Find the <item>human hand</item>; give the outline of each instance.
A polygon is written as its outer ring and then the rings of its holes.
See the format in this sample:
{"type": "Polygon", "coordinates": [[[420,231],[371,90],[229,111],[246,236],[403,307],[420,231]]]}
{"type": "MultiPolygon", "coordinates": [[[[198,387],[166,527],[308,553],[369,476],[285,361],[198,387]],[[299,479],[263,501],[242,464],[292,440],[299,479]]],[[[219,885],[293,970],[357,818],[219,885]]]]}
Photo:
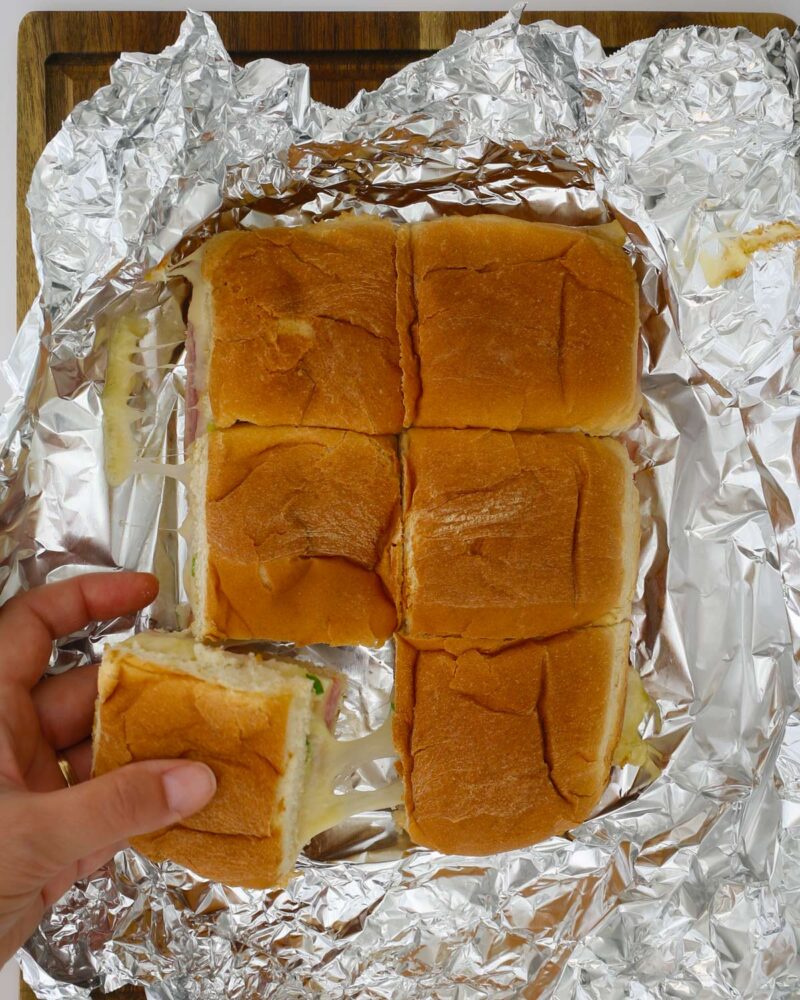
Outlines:
{"type": "Polygon", "coordinates": [[[0,608],[0,880],[0,964],[7,960],[35,929],[46,909],[59,899],[74,881],[93,872],[124,846],[127,838],[172,824],[200,810],[215,793],[214,773],[202,763],[170,760],[138,762],[90,781],[92,717],[97,690],[97,666],[86,665],[43,680],[54,640],[93,622],[124,615],[144,607],[155,598],[159,586],[153,575],[137,573],[93,573],[17,595],[0,608]],[[68,789],[57,760],[66,758],[80,783],[68,789]]]}

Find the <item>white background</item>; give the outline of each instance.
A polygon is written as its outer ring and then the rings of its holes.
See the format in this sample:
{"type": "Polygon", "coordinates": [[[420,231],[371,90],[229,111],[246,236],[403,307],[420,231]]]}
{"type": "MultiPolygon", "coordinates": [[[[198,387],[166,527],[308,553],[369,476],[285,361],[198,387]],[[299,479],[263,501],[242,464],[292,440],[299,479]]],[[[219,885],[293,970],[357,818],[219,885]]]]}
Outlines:
{"type": "MultiPolygon", "coordinates": [[[[417,10],[421,9],[506,10],[511,4],[505,0],[456,0],[452,2],[426,3],[421,0],[396,0],[382,3],[378,0],[353,0],[349,3],[302,2],[261,3],[244,0],[218,0],[208,4],[194,0],[190,3],[147,2],[143,0],[105,0],[99,3],[85,2],[73,3],[55,2],[38,5],[22,0],[0,0],[0,92],[8,96],[0,102],[0,133],[8,138],[16,136],[16,101],[10,96],[16,94],[16,40],[19,21],[26,12],[36,9],[84,10],[88,9],[123,10],[132,8],[154,10],[179,10],[189,6],[195,9],[281,10],[417,10]]],[[[622,11],[655,10],[745,11],[768,10],[800,20],[800,0],[684,0],[599,0],[554,0],[549,4],[528,0],[528,11],[552,9],[570,10],[609,9],[622,11]]],[[[0,241],[0,357],[8,354],[15,331],[15,246],[13,238],[0,241]]],[[[7,224],[7,235],[15,230],[15,162],[12,155],[13,141],[7,141],[0,157],[0,209],[7,224]]],[[[18,1000],[18,978],[15,963],[9,963],[0,973],[0,1000],[18,1000]]],[[[0,384],[0,402],[6,398],[6,386],[0,384]]]]}

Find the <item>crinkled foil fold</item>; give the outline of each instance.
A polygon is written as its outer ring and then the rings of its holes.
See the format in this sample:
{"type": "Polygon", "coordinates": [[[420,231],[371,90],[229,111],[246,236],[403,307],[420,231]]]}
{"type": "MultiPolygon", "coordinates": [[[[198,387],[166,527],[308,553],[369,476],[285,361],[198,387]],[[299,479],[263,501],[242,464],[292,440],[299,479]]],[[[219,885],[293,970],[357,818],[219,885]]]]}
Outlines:
{"type": "MultiPolygon", "coordinates": [[[[607,57],[592,34],[543,22],[523,25],[515,10],[334,110],[310,100],[308,68],[264,59],[236,68],[208,17],[190,12],[175,44],[158,55],[123,54],[108,85],[74,110],[36,167],[28,200],[42,289],[4,368],[14,394],[2,417],[0,596],[97,567],[155,568],[163,582],[160,601],[145,617],[105,624],[58,644],[51,669],[60,670],[98,655],[104,639],[150,624],[173,626],[182,590],[184,490],[175,480],[142,473],[110,491],[102,467],[102,393],[109,323],[133,309],[147,322],[134,427],[138,454],[153,461],[183,462],[185,362],[181,313],[167,288],[147,276],[164,258],[178,259],[219,227],[295,224],[353,210],[405,221],[484,210],[580,225],[620,219],[642,281],[644,407],[641,422],[625,436],[638,469],[644,535],[634,613],[633,662],[657,708],[642,726],[666,764],[655,781],[631,765],[616,769],[599,813],[568,837],[493,858],[454,858],[408,847],[388,812],[353,819],[314,843],[287,889],[263,894],[210,884],[172,865],[155,867],[130,851],[58,902],[21,954],[25,977],[41,998],[87,998],[91,988],[143,983],[150,1000],[221,997],[503,998],[790,997],[800,994],[800,725],[796,656],[800,648],[800,360],[800,296],[796,242],[755,255],[743,276],[711,289],[700,264],[703,251],[724,236],[781,220],[800,222],[800,35],[694,28],[663,32],[607,57]]],[[[346,671],[351,679],[342,732],[354,736],[381,723],[391,694],[391,650],[303,650],[346,671]]],[[[353,777],[367,788],[386,777],[377,766],[353,777]]]]}

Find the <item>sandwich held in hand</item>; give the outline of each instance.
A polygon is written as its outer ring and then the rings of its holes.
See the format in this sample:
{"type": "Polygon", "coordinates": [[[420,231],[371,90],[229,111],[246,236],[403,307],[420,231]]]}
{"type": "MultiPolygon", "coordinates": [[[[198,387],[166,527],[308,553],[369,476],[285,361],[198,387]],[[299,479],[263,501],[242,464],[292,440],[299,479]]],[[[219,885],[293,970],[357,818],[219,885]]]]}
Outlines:
{"type": "Polygon", "coordinates": [[[201,812],[167,829],[134,838],[132,845],[153,861],[174,860],[207,878],[256,889],[286,882],[302,847],[316,834],[357,812],[394,805],[401,794],[399,782],[373,792],[333,793],[337,778],[359,765],[387,754],[387,731],[378,730],[362,740],[338,741],[331,735],[339,710],[341,683],[338,675],[301,663],[233,653],[196,644],[188,635],[150,632],[105,649],[101,664],[94,730],[94,774],[102,774],[133,761],[161,758],[195,759],[209,765],[217,779],[217,794],[201,812]]]}

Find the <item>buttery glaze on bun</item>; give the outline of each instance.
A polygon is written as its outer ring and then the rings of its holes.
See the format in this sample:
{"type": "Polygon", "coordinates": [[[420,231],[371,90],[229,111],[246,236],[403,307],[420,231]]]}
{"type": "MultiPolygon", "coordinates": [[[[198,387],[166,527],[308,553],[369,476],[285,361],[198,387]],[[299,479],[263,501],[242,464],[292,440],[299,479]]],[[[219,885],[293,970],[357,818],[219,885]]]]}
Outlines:
{"type": "Polygon", "coordinates": [[[209,432],[195,446],[193,496],[194,536],[195,632],[200,639],[286,640],[301,645],[316,643],[381,645],[396,628],[401,569],[399,464],[394,439],[341,431],[306,428],[262,428],[242,426],[209,432]]]}
{"type": "Polygon", "coordinates": [[[394,735],[404,781],[407,829],[414,842],[450,854],[488,854],[527,846],[576,826],[593,812],[608,782],[611,759],[622,726],[627,677],[629,625],[585,629],[539,641],[527,641],[508,646],[471,646],[466,640],[397,640],[394,735]]]}
{"type": "Polygon", "coordinates": [[[638,287],[631,261],[619,246],[586,230],[489,215],[453,217],[402,226],[397,236],[398,318],[404,360],[406,424],[427,427],[483,427],[508,430],[576,429],[606,435],[624,429],[634,421],[640,406],[638,383],[638,287]]]}
{"type": "Polygon", "coordinates": [[[638,554],[638,499],[630,460],[620,442],[577,434],[538,434],[491,431],[411,429],[404,437],[404,632],[413,636],[461,636],[497,640],[543,636],[590,624],[611,624],[629,616],[638,554]]]}
{"type": "Polygon", "coordinates": [[[197,360],[207,369],[197,380],[208,394],[208,417],[219,427],[242,421],[264,426],[299,425],[348,429],[374,434],[398,433],[403,425],[403,411],[395,305],[394,227],[387,221],[369,217],[346,216],[308,226],[225,232],[208,240],[201,252],[199,271],[195,271],[190,318],[197,343],[197,360]]]}

